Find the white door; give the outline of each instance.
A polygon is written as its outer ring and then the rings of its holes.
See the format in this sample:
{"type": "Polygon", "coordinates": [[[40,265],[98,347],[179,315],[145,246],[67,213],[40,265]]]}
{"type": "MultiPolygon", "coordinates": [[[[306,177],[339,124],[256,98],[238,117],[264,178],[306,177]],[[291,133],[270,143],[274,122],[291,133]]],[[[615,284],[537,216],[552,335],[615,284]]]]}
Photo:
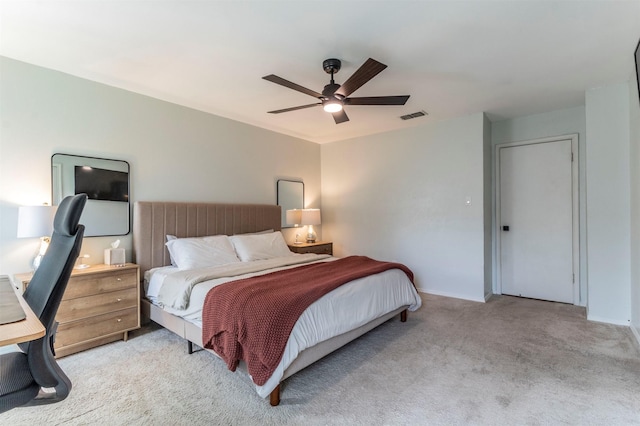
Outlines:
{"type": "Polygon", "coordinates": [[[574,304],[574,198],[572,159],[572,139],[519,145],[499,148],[499,213],[500,277],[502,293],[506,294],[574,304]]]}

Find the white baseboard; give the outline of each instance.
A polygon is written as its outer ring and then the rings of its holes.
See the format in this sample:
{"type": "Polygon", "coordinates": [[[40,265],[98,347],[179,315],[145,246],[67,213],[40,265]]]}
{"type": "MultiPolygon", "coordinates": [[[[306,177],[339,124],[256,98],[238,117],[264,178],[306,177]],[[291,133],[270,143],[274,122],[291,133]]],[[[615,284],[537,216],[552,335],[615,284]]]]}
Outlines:
{"type": "Polygon", "coordinates": [[[454,298],[484,303],[488,299],[484,297],[476,298],[478,297],[472,297],[467,295],[447,292],[437,291],[424,289],[419,287],[417,290],[423,293],[454,298]]]}
{"type": "Polygon", "coordinates": [[[627,326],[631,326],[628,320],[623,320],[607,318],[600,317],[589,315],[587,315],[587,319],[590,321],[605,323],[617,325],[627,326]]]}

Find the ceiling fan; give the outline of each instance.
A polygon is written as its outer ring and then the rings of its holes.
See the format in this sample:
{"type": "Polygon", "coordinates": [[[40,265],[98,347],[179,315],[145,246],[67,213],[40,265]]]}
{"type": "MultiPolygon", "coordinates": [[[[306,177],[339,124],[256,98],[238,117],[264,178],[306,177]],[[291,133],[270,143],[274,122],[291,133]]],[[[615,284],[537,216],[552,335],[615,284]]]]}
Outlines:
{"type": "Polygon", "coordinates": [[[410,95],[394,96],[364,97],[348,97],[354,92],[386,68],[387,66],[369,57],[362,66],[341,85],[334,82],[334,74],[341,69],[341,61],[337,59],[326,59],[323,63],[323,70],[331,75],[330,83],[326,85],[321,93],[311,90],[272,74],[262,78],[264,79],[314,97],[321,102],[271,111],[267,113],[276,114],[323,105],[324,110],[331,113],[337,125],[350,120],[342,107],[349,105],[404,105],[408,99],[410,95]]]}

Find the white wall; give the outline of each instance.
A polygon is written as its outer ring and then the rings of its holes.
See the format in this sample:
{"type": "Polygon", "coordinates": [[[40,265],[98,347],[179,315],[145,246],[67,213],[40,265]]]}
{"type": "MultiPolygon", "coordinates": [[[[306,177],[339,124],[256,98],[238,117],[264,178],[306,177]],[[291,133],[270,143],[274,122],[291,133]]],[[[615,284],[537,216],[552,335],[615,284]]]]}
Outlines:
{"type": "Polygon", "coordinates": [[[587,210],[588,296],[588,318],[592,320],[628,325],[630,320],[631,227],[630,180],[630,144],[629,83],[618,84],[586,91],[587,155],[586,162],[587,210]]]}
{"type": "Polygon", "coordinates": [[[484,180],[483,184],[484,190],[484,210],[483,214],[484,218],[484,255],[485,273],[484,282],[485,286],[484,290],[486,300],[493,294],[493,223],[493,200],[492,179],[493,175],[492,160],[493,156],[491,136],[492,134],[492,125],[487,116],[484,116],[483,141],[483,172],[484,180]]]}
{"type": "MultiPolygon", "coordinates": [[[[587,300],[587,267],[586,221],[586,127],[585,108],[581,106],[573,108],[559,110],[507,120],[499,121],[492,123],[492,143],[495,149],[495,144],[530,140],[569,134],[578,134],[579,143],[579,209],[580,231],[580,305],[586,306],[587,300]]],[[[495,167],[492,163],[492,188],[495,188],[495,167]]],[[[495,207],[495,193],[492,201],[495,207]]],[[[492,161],[495,161],[495,155],[492,154],[492,161]]]]}
{"type": "Polygon", "coordinates": [[[640,97],[635,72],[630,78],[629,86],[630,114],[630,163],[631,185],[631,288],[631,296],[630,300],[631,308],[631,327],[638,341],[640,342],[640,231],[640,101],[640,97]]]}
{"type": "Polygon", "coordinates": [[[485,301],[484,243],[483,144],[484,114],[473,115],[412,128],[322,145],[321,154],[323,221],[324,239],[333,241],[337,256],[362,254],[383,260],[393,260],[403,262],[415,272],[417,286],[421,291],[479,301],[485,301]],[[465,197],[471,197],[471,205],[466,205],[465,197]]]}
{"type": "MultiPolygon", "coordinates": [[[[302,179],[305,184],[305,200],[310,207],[320,207],[320,145],[268,131],[230,120],[31,65],[0,57],[0,114],[0,275],[27,271],[38,245],[38,239],[16,239],[18,205],[38,205],[51,200],[50,157],[56,152],[127,160],[131,166],[131,200],[206,201],[262,203],[276,203],[276,181],[280,178],[302,179]]],[[[102,263],[104,250],[115,237],[95,237],[84,239],[82,252],[92,255],[88,263],[102,263]]],[[[131,259],[131,235],[121,237],[131,259]]],[[[286,237],[292,241],[296,237],[287,232],[286,237]]]]}

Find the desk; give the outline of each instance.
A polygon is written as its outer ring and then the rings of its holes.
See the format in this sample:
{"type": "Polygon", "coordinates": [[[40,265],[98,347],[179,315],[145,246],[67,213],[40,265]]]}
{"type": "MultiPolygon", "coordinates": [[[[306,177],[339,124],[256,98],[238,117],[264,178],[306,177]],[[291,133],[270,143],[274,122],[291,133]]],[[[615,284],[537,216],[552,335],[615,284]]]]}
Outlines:
{"type": "MultiPolygon", "coordinates": [[[[19,302],[26,315],[26,319],[11,323],[0,325],[0,346],[8,345],[35,340],[44,336],[46,331],[43,325],[19,292],[12,286],[15,292],[19,302]]],[[[9,279],[5,276],[0,276],[1,280],[9,279]]]]}

